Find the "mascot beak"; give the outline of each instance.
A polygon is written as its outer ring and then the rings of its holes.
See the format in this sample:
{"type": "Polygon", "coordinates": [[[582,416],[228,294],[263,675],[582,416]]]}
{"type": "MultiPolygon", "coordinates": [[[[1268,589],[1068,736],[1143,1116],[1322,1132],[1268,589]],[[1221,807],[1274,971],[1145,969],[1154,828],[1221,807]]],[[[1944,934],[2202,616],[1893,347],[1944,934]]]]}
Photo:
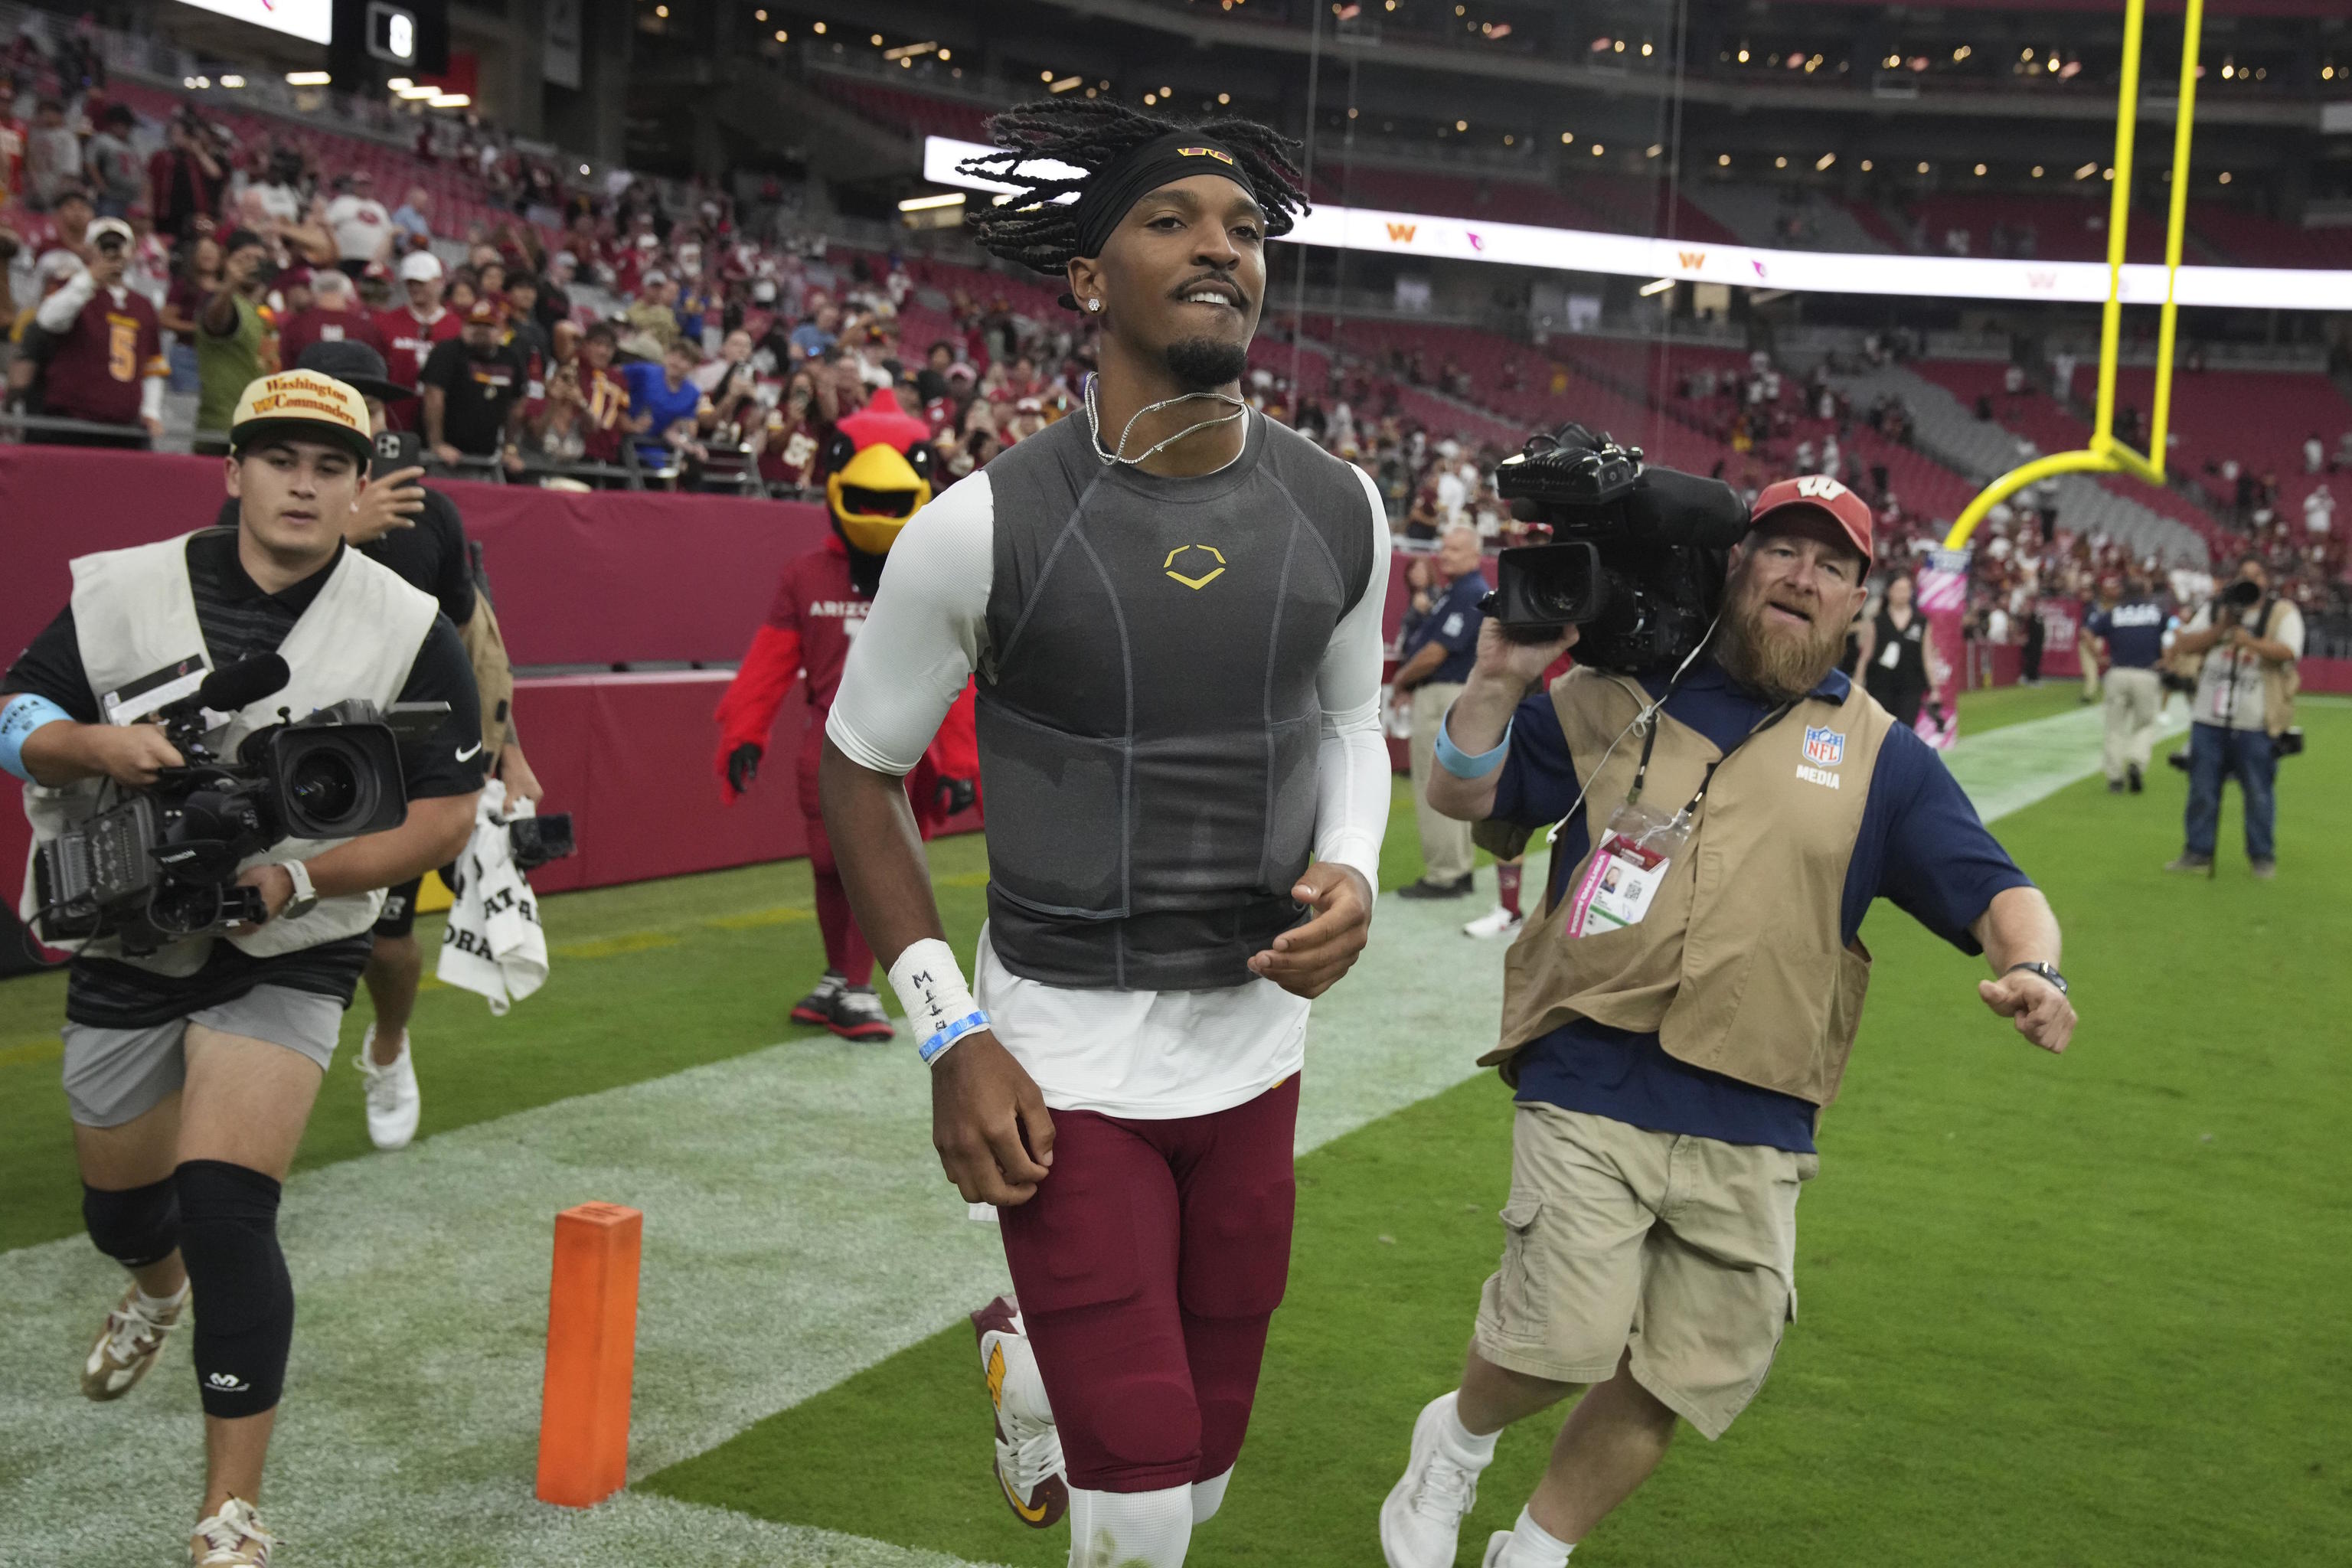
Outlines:
{"type": "Polygon", "coordinates": [[[886,553],[907,520],[931,499],[931,489],[898,449],[882,441],[861,448],[849,462],[826,479],[827,500],[849,545],[874,556],[886,553]]]}

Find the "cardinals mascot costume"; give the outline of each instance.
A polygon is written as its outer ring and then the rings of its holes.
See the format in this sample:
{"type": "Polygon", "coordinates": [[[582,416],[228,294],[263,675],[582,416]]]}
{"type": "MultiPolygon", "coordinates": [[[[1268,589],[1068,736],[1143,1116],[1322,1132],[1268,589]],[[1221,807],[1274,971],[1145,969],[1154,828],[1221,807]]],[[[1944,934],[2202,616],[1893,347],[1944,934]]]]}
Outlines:
{"type": "MultiPolygon", "coordinates": [[[[821,816],[817,778],[826,716],[837,689],[852,639],[867,616],[890,544],[908,518],[933,496],[933,458],[927,422],[902,412],[893,389],[884,388],[861,410],[838,421],[821,462],[833,531],[822,546],[787,563],[765,624],[759,629],[716,714],[720,732],[715,762],[726,801],[740,799],[757,775],[781,702],[803,672],[809,687],[797,761],[798,804],[804,819],[827,968],[817,987],[791,1009],[793,1021],[819,1025],[849,1040],[888,1040],[894,1032],[870,983],[874,957],[855,923],[821,816]]],[[[974,803],[978,768],[971,689],[969,685],[907,785],[924,837],[974,803]]]]}

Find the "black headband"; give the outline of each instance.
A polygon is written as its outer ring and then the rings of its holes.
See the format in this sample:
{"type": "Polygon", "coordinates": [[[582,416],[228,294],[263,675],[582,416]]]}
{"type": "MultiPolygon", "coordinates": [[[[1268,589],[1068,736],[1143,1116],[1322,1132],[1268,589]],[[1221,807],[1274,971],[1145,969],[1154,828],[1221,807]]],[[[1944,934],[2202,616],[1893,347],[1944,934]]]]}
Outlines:
{"type": "Polygon", "coordinates": [[[1220,174],[1250,192],[1250,184],[1235,153],[1194,131],[1178,130],[1147,142],[1094,174],[1076,205],[1074,219],[1077,233],[1075,255],[1080,258],[1097,258],[1138,200],[1163,184],[1203,174],[1220,174]]]}

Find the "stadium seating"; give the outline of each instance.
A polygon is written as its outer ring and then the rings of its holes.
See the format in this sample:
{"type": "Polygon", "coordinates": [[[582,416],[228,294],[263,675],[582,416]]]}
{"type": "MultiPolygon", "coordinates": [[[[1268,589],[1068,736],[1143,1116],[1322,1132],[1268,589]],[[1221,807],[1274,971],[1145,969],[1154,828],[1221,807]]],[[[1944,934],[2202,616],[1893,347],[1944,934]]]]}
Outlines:
{"type": "Polygon", "coordinates": [[[2240,266],[2352,269],[2352,227],[2307,228],[2221,203],[2191,201],[2189,211],[2189,229],[2226,259],[2240,266]]]}
{"type": "MultiPolygon", "coordinates": [[[[1996,256],[1992,235],[1997,225],[2013,235],[2031,232],[2031,256],[2036,259],[2104,261],[2107,253],[2107,187],[2102,183],[2095,195],[2021,196],[2011,194],[1937,194],[1911,204],[1912,214],[1924,222],[1928,254],[1949,254],[1948,237],[1955,231],[1967,231],[1970,257],[1996,256]]],[[[2132,213],[2126,259],[2136,261],[2163,260],[2165,224],[2161,216],[2137,207],[2132,213]]],[[[2024,247],[2012,243],[2010,254],[2018,254],[2024,247]]]]}

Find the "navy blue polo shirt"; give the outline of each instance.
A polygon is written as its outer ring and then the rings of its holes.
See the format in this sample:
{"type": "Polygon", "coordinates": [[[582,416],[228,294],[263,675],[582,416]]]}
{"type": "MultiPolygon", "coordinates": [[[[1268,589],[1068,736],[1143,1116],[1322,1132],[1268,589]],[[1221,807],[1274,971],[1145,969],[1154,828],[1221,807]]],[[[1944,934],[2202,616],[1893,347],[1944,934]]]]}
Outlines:
{"type": "Polygon", "coordinates": [[[2113,665],[2118,668],[2152,668],[2163,656],[2162,637],[2174,619],[2165,606],[2152,599],[2137,598],[2123,601],[2113,607],[2095,609],[2085,618],[2085,631],[2106,643],[2113,665]]]}
{"type": "MultiPolygon", "coordinates": [[[[1879,752],[1843,891],[1840,940],[1853,942],[1874,899],[1885,897],[1966,953],[1982,951],[1968,931],[2000,890],[2031,884],[1989,832],[1941,759],[1915,731],[1895,726],[1879,752]]],[[[1655,1131],[1812,1152],[1815,1104],[1682,1062],[1664,1051],[1656,1033],[1621,1030],[1579,1019],[1534,1040],[1520,1056],[1517,1099],[1596,1114],[1655,1131]]],[[[1591,845],[1584,806],[1575,805],[1579,776],[1549,696],[1541,692],[1521,703],[1514,717],[1492,817],[1541,829],[1576,810],[1552,847],[1550,897],[1554,902],[1591,845]]],[[[1711,659],[1694,668],[1664,710],[1726,752],[1771,713],[1775,706],[1733,685],[1711,659]]],[[[1851,686],[1847,677],[1833,669],[1811,695],[1843,703],[1851,686]]],[[[1642,681],[1654,698],[1667,689],[1663,674],[1642,681]]]]}
{"type": "Polygon", "coordinates": [[[1403,633],[1400,660],[1409,660],[1423,647],[1433,642],[1447,649],[1447,656],[1428,679],[1428,682],[1466,683],[1474,663],[1482,616],[1478,605],[1490,588],[1481,574],[1475,571],[1451,583],[1442,595],[1433,597],[1429,612],[1403,633]]]}

